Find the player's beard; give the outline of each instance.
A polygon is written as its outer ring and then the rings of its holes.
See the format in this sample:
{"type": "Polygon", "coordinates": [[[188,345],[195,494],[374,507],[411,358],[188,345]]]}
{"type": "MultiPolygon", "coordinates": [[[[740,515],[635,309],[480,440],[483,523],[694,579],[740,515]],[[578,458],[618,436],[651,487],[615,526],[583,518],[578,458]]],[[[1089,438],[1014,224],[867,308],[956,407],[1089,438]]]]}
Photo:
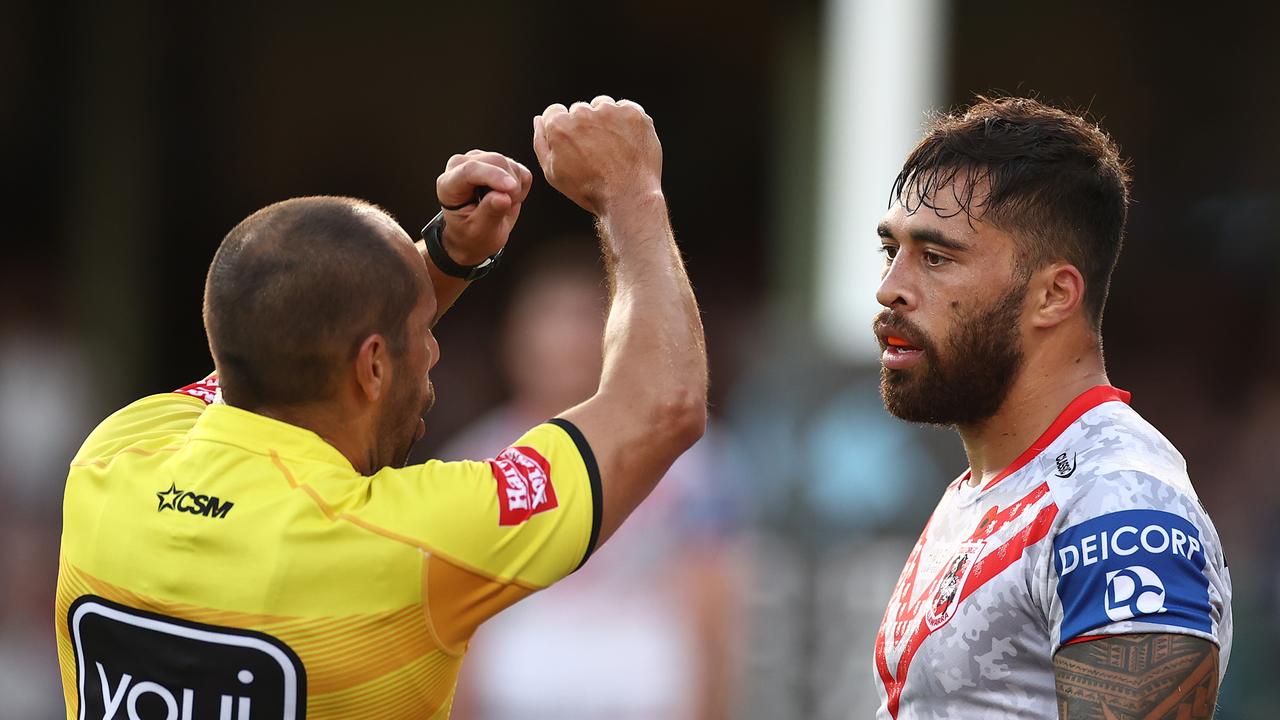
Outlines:
{"type": "Polygon", "coordinates": [[[886,409],[896,417],[911,422],[952,426],[963,426],[981,423],[994,415],[1004,403],[1023,363],[1020,333],[1020,318],[1028,283],[1015,281],[1008,291],[986,308],[977,308],[961,317],[945,342],[945,354],[919,327],[890,310],[883,311],[876,320],[877,327],[899,330],[923,351],[922,362],[913,368],[898,370],[882,367],[880,386],[886,409]]]}
{"type": "Polygon", "coordinates": [[[378,437],[382,448],[380,455],[385,465],[399,468],[405,466],[408,462],[412,448],[417,441],[420,422],[425,422],[425,416],[434,403],[435,395],[434,386],[428,382],[425,402],[412,387],[407,387],[389,403],[378,423],[378,437]]]}

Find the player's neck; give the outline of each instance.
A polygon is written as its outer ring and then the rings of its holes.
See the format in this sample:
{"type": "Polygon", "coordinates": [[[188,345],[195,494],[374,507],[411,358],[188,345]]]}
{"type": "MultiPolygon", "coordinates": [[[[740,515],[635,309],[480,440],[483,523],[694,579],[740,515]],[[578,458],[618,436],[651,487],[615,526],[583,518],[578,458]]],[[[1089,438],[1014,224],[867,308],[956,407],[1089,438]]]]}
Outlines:
{"type": "Polygon", "coordinates": [[[1095,386],[1109,384],[1100,351],[1078,354],[1054,354],[1059,358],[1066,358],[1065,362],[1033,358],[1028,358],[1000,409],[990,418],[981,423],[958,427],[970,464],[970,482],[976,485],[985,485],[1011,463],[1039,437],[1077,396],[1095,386]]]}
{"type": "Polygon", "coordinates": [[[327,406],[307,405],[282,407],[257,407],[253,412],[311,431],[337,450],[348,460],[356,471],[363,475],[369,475],[374,464],[367,432],[362,424],[349,419],[354,413],[349,414],[341,410],[327,406]]]}

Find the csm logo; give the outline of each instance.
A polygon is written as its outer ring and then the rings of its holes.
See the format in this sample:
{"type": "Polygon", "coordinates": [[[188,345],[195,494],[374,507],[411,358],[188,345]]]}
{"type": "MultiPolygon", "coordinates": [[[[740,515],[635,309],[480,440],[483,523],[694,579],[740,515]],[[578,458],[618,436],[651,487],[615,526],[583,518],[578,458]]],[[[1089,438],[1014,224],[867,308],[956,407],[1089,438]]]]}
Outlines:
{"type": "Polygon", "coordinates": [[[159,499],[158,512],[167,509],[173,509],[177,511],[206,517],[225,518],[234,505],[232,501],[224,501],[216,496],[205,495],[177,489],[175,483],[171,483],[171,488],[155,493],[159,499]]]}
{"type": "Polygon", "coordinates": [[[306,673],[297,655],[280,640],[261,632],[184,621],[131,608],[89,594],[76,599],[68,612],[68,625],[75,654],[79,720],[305,720],[306,673]]]}
{"type": "Polygon", "coordinates": [[[1159,576],[1150,569],[1139,564],[1106,573],[1105,612],[1110,620],[1118,622],[1130,619],[1138,615],[1149,615],[1166,612],[1165,603],[1165,587],[1159,576]]]}

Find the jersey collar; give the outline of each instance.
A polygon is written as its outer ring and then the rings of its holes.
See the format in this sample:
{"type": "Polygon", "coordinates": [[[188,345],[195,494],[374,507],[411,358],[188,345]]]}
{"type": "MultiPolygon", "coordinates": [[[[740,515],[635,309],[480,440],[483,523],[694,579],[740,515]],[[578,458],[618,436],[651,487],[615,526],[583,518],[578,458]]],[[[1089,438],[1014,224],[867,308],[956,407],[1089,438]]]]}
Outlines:
{"type": "Polygon", "coordinates": [[[269,455],[273,452],[284,458],[327,463],[358,474],[350,462],[343,454],[313,431],[228,405],[212,404],[206,408],[190,431],[190,439],[225,443],[252,452],[269,455]]]}
{"type": "MultiPolygon", "coordinates": [[[[1131,393],[1108,385],[1098,385],[1082,393],[1070,402],[1067,406],[1042,434],[1028,448],[982,488],[983,493],[1005,478],[1021,469],[1053,443],[1066,429],[1088,411],[1106,402],[1119,401],[1128,404],[1131,398],[1131,393]]],[[[966,473],[963,477],[967,479],[970,473],[966,473]]]]}

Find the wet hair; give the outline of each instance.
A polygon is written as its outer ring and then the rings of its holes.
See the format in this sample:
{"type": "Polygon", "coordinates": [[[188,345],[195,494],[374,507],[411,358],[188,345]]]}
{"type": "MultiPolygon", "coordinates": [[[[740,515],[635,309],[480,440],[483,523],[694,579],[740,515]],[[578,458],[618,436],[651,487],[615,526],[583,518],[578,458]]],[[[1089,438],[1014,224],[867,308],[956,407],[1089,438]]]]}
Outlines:
{"type": "Polygon", "coordinates": [[[1020,244],[1018,270],[1025,276],[1051,262],[1066,261],[1077,267],[1085,281],[1084,308],[1095,328],[1100,328],[1111,275],[1121,250],[1129,200],[1129,173],[1116,145],[1102,129],[1078,115],[1027,98],[979,96],[967,109],[935,117],[923,138],[908,157],[893,186],[890,197],[912,213],[922,206],[938,212],[934,196],[949,184],[960,211],[1012,234],[1020,244]]]}
{"type": "Polygon", "coordinates": [[[423,282],[396,249],[383,211],[368,203],[344,197],[308,197],[283,201],[259,210],[235,226],[222,241],[209,268],[205,288],[203,317],[223,396],[229,404],[246,408],[295,405],[332,397],[342,363],[354,357],[361,343],[371,334],[383,334],[394,356],[405,351],[407,317],[418,302],[423,282]]]}

